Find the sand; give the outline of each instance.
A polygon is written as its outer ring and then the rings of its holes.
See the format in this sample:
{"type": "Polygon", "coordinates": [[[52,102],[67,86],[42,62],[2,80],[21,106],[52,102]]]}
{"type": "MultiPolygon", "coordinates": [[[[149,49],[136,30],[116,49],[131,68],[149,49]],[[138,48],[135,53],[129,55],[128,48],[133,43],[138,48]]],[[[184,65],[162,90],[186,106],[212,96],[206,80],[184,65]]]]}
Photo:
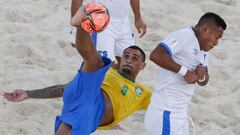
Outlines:
{"type": "MultiPolygon", "coordinates": [[[[210,52],[209,61],[209,67],[210,81],[208,85],[204,87],[198,87],[190,106],[190,110],[198,135],[240,135],[240,50],[239,42],[240,32],[240,1],[234,0],[183,0],[179,1],[175,0],[141,0],[142,15],[148,27],[147,33],[142,39],[137,38],[137,44],[147,52],[148,58],[150,53],[162,39],[171,32],[181,28],[196,24],[200,16],[209,11],[215,12],[220,15],[226,20],[228,27],[219,43],[219,45],[210,52]]],[[[79,67],[82,60],[76,50],[69,45],[68,36],[70,13],[70,1],[68,0],[1,0],[0,3],[0,36],[0,93],[13,91],[15,89],[24,89],[28,90],[41,88],[58,84],[63,84],[71,80],[79,67]]],[[[62,106],[62,99],[57,99],[42,100],[36,99],[30,99],[20,103],[8,102],[0,95],[0,135],[52,135],[55,116],[60,114],[62,106]]],[[[96,131],[93,135],[146,135],[143,123],[144,115],[144,111],[140,111],[127,119],[111,130],[105,131],[96,131]]],[[[147,67],[140,75],[138,80],[151,87],[155,84],[157,65],[147,59],[147,67]]]]}

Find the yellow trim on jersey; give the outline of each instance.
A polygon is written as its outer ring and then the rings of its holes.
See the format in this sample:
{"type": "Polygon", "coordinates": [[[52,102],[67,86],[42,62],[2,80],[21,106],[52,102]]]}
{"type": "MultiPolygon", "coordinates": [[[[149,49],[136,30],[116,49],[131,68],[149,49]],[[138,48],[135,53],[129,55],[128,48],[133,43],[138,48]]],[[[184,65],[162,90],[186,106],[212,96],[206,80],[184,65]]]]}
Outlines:
{"type": "Polygon", "coordinates": [[[114,121],[111,124],[104,126],[99,127],[98,129],[107,129],[111,128],[121,121],[123,120],[134,112],[141,109],[146,109],[150,101],[151,91],[148,87],[145,87],[145,86],[128,79],[127,78],[123,76],[117,71],[112,68],[110,68],[108,72],[107,72],[103,83],[102,88],[108,95],[111,101],[113,108],[114,121]]]}

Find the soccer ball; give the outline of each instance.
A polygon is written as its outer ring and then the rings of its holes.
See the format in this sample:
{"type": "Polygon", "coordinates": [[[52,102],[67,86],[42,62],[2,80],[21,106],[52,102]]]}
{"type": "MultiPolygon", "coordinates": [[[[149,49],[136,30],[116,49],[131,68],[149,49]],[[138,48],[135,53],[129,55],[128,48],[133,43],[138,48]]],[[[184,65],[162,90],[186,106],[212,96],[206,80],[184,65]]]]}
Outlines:
{"type": "Polygon", "coordinates": [[[102,4],[93,2],[88,4],[84,7],[84,12],[82,17],[81,26],[86,32],[91,33],[91,34],[100,32],[104,30],[107,26],[110,20],[110,16],[107,8],[103,5],[102,4]]]}

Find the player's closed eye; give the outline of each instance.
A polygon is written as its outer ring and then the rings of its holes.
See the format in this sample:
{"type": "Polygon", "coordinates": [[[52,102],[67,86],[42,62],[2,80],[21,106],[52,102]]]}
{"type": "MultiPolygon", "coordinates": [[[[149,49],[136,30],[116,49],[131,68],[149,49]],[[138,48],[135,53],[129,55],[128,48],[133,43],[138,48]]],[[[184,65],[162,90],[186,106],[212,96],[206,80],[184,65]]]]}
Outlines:
{"type": "Polygon", "coordinates": [[[123,59],[128,59],[129,57],[128,53],[127,55],[126,53],[123,57],[125,58],[123,59]]]}
{"type": "Polygon", "coordinates": [[[132,60],[134,61],[138,61],[140,59],[137,57],[133,57],[132,60]]]}

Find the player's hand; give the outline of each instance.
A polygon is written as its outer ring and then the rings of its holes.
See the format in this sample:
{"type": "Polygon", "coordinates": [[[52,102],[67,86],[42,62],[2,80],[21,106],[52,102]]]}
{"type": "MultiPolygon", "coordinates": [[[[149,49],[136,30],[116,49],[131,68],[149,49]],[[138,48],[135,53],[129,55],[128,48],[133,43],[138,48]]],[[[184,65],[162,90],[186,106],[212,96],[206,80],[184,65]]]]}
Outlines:
{"type": "Polygon", "coordinates": [[[140,36],[140,38],[144,36],[147,30],[147,26],[141,18],[139,19],[135,19],[135,26],[137,30],[140,35],[139,38],[140,36]]]}
{"type": "Polygon", "coordinates": [[[15,102],[19,102],[24,100],[28,98],[27,92],[23,90],[18,90],[20,89],[16,90],[13,92],[8,93],[6,92],[3,94],[4,98],[8,100],[9,101],[15,102]]]}
{"type": "Polygon", "coordinates": [[[198,78],[195,72],[196,71],[189,71],[189,69],[184,77],[185,81],[189,84],[193,84],[197,82],[198,78]]]}
{"type": "Polygon", "coordinates": [[[208,72],[206,67],[202,66],[202,64],[200,64],[196,67],[195,71],[198,78],[198,80],[200,80],[204,79],[204,75],[205,77],[208,76],[208,72]]]}

